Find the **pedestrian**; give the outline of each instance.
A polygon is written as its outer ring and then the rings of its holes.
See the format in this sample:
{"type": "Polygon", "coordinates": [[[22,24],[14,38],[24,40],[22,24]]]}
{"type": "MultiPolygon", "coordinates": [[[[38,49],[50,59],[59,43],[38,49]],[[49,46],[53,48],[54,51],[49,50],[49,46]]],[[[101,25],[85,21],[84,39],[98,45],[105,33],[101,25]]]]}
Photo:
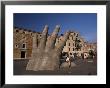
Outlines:
{"type": "Polygon", "coordinates": [[[86,63],[88,55],[87,53],[84,53],[84,60],[86,63]]]}
{"type": "Polygon", "coordinates": [[[70,69],[71,65],[71,61],[69,57],[69,55],[67,55],[66,61],[68,64],[70,69]]]}
{"type": "Polygon", "coordinates": [[[69,56],[71,63],[74,59],[74,54],[73,56],[71,52],[69,56]]]}

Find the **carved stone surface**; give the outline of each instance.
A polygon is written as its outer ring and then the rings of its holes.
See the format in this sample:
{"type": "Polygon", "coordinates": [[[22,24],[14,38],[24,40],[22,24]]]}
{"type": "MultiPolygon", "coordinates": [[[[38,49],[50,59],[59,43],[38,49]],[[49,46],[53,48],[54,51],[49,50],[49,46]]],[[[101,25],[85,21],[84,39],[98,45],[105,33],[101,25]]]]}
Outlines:
{"type": "Polygon", "coordinates": [[[60,29],[61,28],[57,25],[53,33],[51,34],[50,39],[47,40],[48,28],[47,24],[44,28],[44,30],[43,30],[41,39],[40,43],[38,47],[36,45],[36,35],[34,35],[33,40],[33,48],[32,55],[32,59],[30,60],[29,61],[27,65],[26,70],[32,70],[36,71],[43,70],[58,70],[59,68],[59,61],[62,50],[65,44],[67,39],[68,39],[69,33],[70,32],[66,32],[62,39],[62,42],[61,40],[58,46],[55,46],[55,42],[59,31],[60,29]]]}

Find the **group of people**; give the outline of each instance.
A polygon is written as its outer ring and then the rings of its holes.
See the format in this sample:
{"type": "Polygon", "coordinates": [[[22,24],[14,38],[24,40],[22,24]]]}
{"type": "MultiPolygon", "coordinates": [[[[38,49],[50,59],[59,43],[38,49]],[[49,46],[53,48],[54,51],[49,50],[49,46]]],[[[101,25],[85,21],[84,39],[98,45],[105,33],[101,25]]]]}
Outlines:
{"type": "Polygon", "coordinates": [[[94,59],[96,55],[94,54],[95,55],[91,54],[90,54],[86,52],[84,53],[82,53],[81,56],[78,56],[75,52],[74,54],[70,53],[71,54],[65,53],[62,55],[63,61],[61,61],[60,65],[64,62],[66,62],[68,64],[69,68],[71,67],[72,63],[73,62],[78,58],[83,59],[86,63],[87,60],[91,58],[91,59],[95,60],[94,59]]]}
{"type": "MultiPolygon", "coordinates": [[[[63,57],[64,61],[64,62],[68,63],[70,69],[71,65],[71,63],[75,61],[78,57],[77,54],[74,54],[70,53],[70,55],[67,53],[65,53],[63,57]]],[[[85,61],[87,61],[88,58],[90,58],[90,55],[87,53],[82,53],[80,58],[84,60],[85,61]]],[[[92,59],[94,59],[94,56],[96,55],[92,55],[92,59]]],[[[61,62],[61,64],[62,64],[62,63],[61,62]]]]}
{"type": "Polygon", "coordinates": [[[74,55],[71,54],[69,55],[66,53],[64,57],[63,57],[65,61],[63,62],[67,62],[69,66],[70,69],[71,66],[71,61],[72,63],[75,59],[74,55]]]}

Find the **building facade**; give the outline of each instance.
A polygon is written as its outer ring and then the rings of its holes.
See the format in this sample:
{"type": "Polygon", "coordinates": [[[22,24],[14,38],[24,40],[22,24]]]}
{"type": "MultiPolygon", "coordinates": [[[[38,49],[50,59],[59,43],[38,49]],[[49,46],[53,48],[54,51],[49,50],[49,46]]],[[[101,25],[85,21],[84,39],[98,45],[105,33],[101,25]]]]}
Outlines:
{"type": "Polygon", "coordinates": [[[37,33],[36,32],[29,30],[21,28],[19,28],[15,27],[13,31],[13,58],[16,59],[26,59],[31,58],[33,43],[33,35],[36,33],[37,36],[36,45],[37,46],[38,46],[40,41],[41,35],[41,33],[37,33]]]}
{"type": "MultiPolygon", "coordinates": [[[[13,43],[13,58],[16,59],[30,59],[32,57],[32,53],[33,45],[37,45],[35,46],[38,47],[41,39],[41,33],[29,30],[23,29],[24,28],[19,28],[15,27],[13,31],[13,40],[14,38],[13,43]],[[36,41],[35,43],[37,44],[33,44],[33,38],[35,34],[36,36],[36,41]]],[[[97,47],[95,46],[98,44],[94,43],[88,43],[83,39],[85,38],[82,38],[78,32],[75,32],[71,31],[68,39],[66,42],[66,43],[62,51],[63,52],[61,53],[66,52],[70,55],[71,53],[72,55],[77,54],[77,56],[81,56],[82,53],[87,52],[88,54],[89,50],[97,51],[96,50],[97,47]]],[[[60,36],[58,36],[56,40],[55,46],[57,46],[62,38],[64,36],[62,35],[60,36]]],[[[49,39],[49,34],[48,37],[49,39]]]]}
{"type": "MultiPolygon", "coordinates": [[[[77,54],[79,56],[81,56],[81,53],[85,52],[84,51],[85,45],[84,47],[85,42],[83,38],[80,36],[78,32],[70,32],[70,34],[68,40],[67,40],[62,52],[66,52],[70,55],[71,53],[72,55],[77,54]]],[[[59,43],[60,39],[61,41],[62,36],[61,36],[57,39],[57,43],[59,43]]]]}

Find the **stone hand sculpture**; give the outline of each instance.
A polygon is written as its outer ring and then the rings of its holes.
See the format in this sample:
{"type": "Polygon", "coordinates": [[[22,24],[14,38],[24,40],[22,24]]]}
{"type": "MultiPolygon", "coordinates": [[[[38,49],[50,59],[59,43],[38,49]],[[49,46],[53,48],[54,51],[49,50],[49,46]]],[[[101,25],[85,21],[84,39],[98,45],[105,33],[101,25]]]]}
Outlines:
{"type": "Polygon", "coordinates": [[[47,40],[47,36],[48,32],[48,27],[47,24],[44,28],[43,32],[42,33],[41,40],[39,46],[40,47],[36,47],[36,35],[34,35],[33,40],[33,48],[32,55],[32,59],[30,59],[27,65],[26,70],[32,70],[36,71],[43,70],[58,70],[59,68],[59,62],[62,51],[63,48],[65,44],[67,39],[68,39],[69,35],[69,31],[68,33],[67,31],[57,46],[55,46],[56,39],[59,31],[60,30],[60,26],[57,25],[55,29],[51,35],[51,37],[50,35],[47,40]]]}

